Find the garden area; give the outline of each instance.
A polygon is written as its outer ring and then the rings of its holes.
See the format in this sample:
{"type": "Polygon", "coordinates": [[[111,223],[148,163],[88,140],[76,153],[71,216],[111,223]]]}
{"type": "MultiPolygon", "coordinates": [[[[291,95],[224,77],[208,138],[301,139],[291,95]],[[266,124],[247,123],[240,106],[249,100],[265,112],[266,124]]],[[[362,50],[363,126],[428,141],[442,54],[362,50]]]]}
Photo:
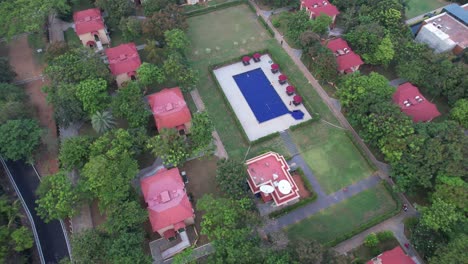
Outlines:
{"type": "Polygon", "coordinates": [[[354,257],[356,263],[364,263],[382,253],[386,251],[391,250],[400,245],[398,241],[394,236],[392,231],[381,231],[383,232],[373,233],[369,234],[365,239],[363,244],[358,247],[349,253],[354,257]]]}
{"type": "Polygon", "coordinates": [[[361,226],[386,213],[390,212],[396,208],[397,204],[384,186],[381,184],[374,188],[366,190],[340,203],[325,209],[315,214],[311,217],[300,222],[288,228],[287,231],[289,238],[293,241],[301,238],[306,239],[313,239],[323,244],[330,243],[337,239],[341,240],[345,235],[349,234],[361,226]]]}
{"type": "Polygon", "coordinates": [[[339,129],[324,123],[316,123],[296,130],[292,130],[291,134],[295,142],[307,163],[314,173],[318,180],[323,190],[328,194],[335,192],[346,186],[350,185],[370,176],[373,172],[372,168],[356,147],[344,130],[339,129]]]}
{"type": "Polygon", "coordinates": [[[418,16],[418,15],[422,15],[433,10],[444,6],[448,4],[450,4],[449,3],[443,0],[412,0],[407,3],[409,4],[408,5],[406,11],[406,18],[409,19],[418,16]]]}

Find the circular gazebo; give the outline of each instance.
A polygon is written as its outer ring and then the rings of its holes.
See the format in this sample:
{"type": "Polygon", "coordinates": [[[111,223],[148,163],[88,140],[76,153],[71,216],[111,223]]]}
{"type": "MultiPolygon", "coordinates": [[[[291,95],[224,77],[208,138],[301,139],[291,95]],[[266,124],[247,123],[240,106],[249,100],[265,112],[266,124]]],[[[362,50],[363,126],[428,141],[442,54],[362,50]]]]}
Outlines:
{"type": "Polygon", "coordinates": [[[296,107],[297,106],[301,104],[303,100],[301,96],[297,95],[296,94],[293,98],[293,103],[296,107]]]}
{"type": "Polygon", "coordinates": [[[248,56],[244,56],[242,59],[242,61],[244,65],[245,66],[250,65],[250,60],[252,59],[248,56]]]}
{"type": "Polygon", "coordinates": [[[282,74],[279,76],[279,83],[282,85],[286,83],[287,79],[288,79],[286,75],[282,74]]]}
{"type": "Polygon", "coordinates": [[[254,53],[252,57],[253,57],[254,62],[260,62],[260,60],[261,54],[259,53],[254,53]]]}
{"type": "Polygon", "coordinates": [[[279,65],[277,64],[272,64],[271,67],[271,72],[274,74],[279,72],[279,65]]]}
{"type": "Polygon", "coordinates": [[[288,96],[290,96],[294,94],[295,92],[295,87],[290,85],[286,87],[286,92],[288,96]]]}

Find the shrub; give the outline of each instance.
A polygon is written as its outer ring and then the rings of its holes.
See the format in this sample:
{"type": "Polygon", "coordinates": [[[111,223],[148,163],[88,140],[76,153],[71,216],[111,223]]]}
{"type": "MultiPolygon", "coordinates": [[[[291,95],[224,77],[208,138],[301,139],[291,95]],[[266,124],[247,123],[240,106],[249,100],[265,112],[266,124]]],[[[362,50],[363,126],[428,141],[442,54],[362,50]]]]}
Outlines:
{"type": "Polygon", "coordinates": [[[371,233],[366,237],[364,241],[364,245],[369,248],[373,248],[377,246],[379,242],[379,240],[376,234],[375,233],[371,233]]]}
{"type": "Polygon", "coordinates": [[[281,25],[281,23],[279,19],[277,18],[272,20],[272,25],[276,28],[280,27],[281,25]]]}
{"type": "Polygon", "coordinates": [[[380,232],[377,233],[378,242],[379,241],[381,242],[389,240],[393,238],[394,238],[393,232],[388,230],[380,232]]]}

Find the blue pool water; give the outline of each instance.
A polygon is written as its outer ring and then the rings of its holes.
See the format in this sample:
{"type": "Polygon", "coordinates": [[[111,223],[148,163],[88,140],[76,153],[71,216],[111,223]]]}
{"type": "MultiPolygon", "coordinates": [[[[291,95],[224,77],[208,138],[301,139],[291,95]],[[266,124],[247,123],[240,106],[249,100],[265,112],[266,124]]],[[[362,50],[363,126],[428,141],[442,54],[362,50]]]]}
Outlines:
{"type": "Polygon", "coordinates": [[[258,122],[261,123],[272,119],[290,112],[266,76],[261,68],[260,68],[233,76],[234,79],[255,116],[258,122]]]}

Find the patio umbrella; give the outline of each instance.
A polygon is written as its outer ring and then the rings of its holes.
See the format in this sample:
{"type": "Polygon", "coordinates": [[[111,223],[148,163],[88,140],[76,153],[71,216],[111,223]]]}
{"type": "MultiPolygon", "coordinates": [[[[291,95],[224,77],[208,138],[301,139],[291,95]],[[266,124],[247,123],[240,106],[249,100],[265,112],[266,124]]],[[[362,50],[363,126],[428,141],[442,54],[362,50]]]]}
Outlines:
{"type": "Polygon", "coordinates": [[[248,56],[244,56],[242,59],[243,62],[246,62],[250,61],[251,58],[248,56]]]}
{"type": "Polygon", "coordinates": [[[261,56],[261,54],[259,53],[254,53],[253,56],[254,59],[259,59],[261,56]]]}
{"type": "Polygon", "coordinates": [[[272,64],[271,67],[272,70],[278,70],[279,69],[279,65],[277,64],[272,64]]]}
{"type": "Polygon", "coordinates": [[[291,94],[295,92],[295,87],[290,85],[286,87],[286,92],[289,94],[291,94]]]}
{"type": "Polygon", "coordinates": [[[282,73],[279,77],[279,81],[286,81],[287,80],[287,76],[283,74],[282,73]]]}
{"type": "Polygon", "coordinates": [[[294,103],[302,103],[302,99],[303,100],[301,96],[297,95],[296,94],[293,98],[294,103]]]}

